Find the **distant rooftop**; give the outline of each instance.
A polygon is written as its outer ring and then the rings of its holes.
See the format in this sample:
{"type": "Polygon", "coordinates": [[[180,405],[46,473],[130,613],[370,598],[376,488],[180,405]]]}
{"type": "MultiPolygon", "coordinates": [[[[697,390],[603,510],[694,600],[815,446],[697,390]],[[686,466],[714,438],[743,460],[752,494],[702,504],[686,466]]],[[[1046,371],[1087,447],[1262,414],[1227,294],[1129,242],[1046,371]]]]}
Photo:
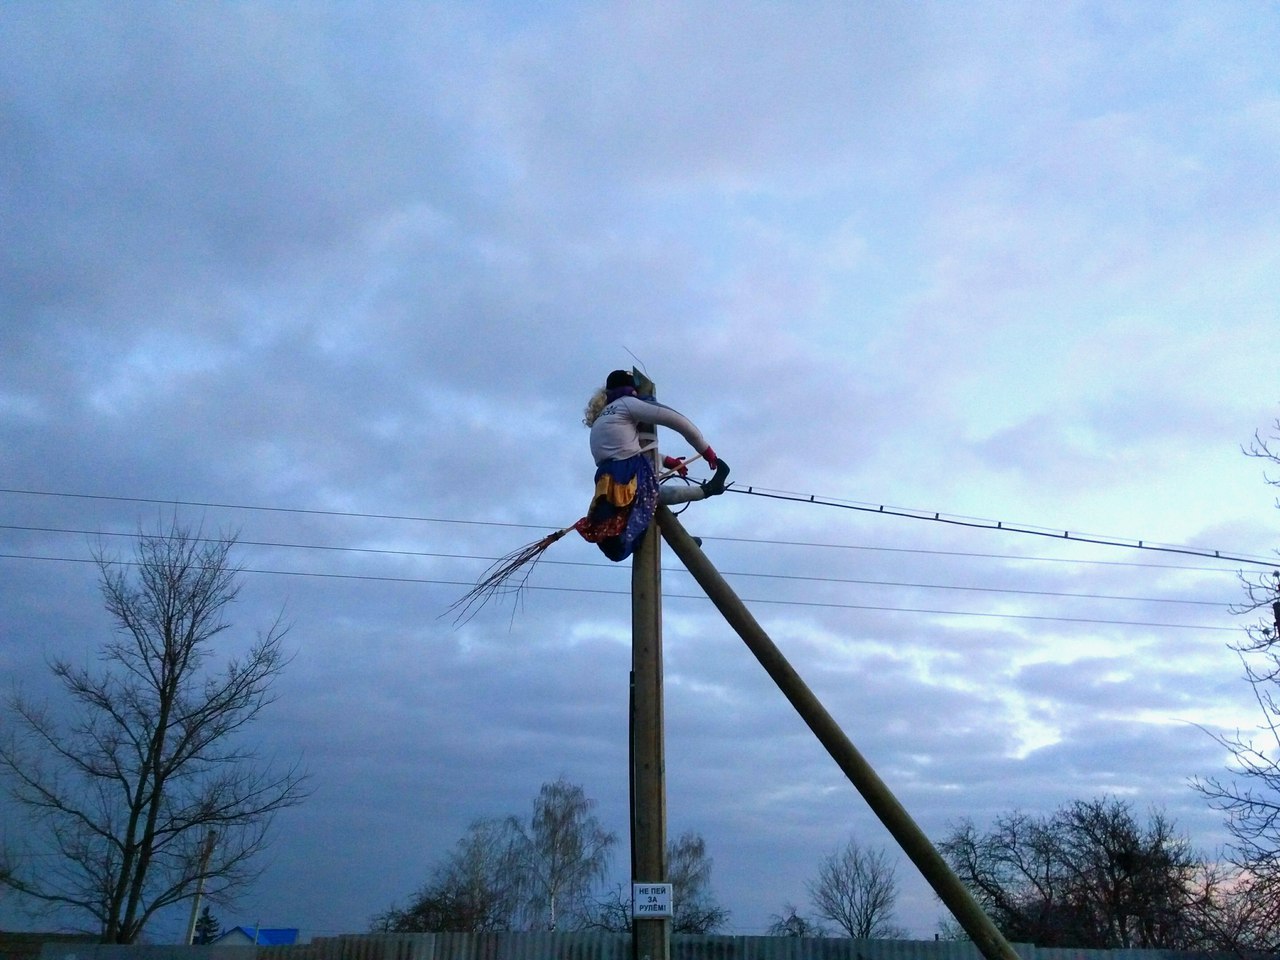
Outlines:
{"type": "Polygon", "coordinates": [[[293,945],[298,941],[299,928],[274,928],[237,926],[226,931],[216,938],[213,943],[223,945],[293,945]]]}

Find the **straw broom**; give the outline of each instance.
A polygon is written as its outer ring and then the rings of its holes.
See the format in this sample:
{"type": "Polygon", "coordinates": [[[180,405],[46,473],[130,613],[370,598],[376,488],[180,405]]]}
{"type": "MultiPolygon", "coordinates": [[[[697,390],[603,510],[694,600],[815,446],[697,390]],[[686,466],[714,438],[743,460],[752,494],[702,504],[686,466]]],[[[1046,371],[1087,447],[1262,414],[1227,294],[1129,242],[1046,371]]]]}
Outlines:
{"type": "MultiPolygon", "coordinates": [[[[528,579],[537,563],[548,548],[578,527],[585,518],[526,545],[500,558],[491,565],[474,587],[448,607],[444,613],[455,613],[455,624],[469,621],[494,595],[510,593],[520,594],[524,589],[528,579]],[[518,574],[518,583],[512,583],[518,574]]],[[[657,478],[659,484],[704,456],[698,453],[683,460],[681,466],[660,473],[657,478]]]]}

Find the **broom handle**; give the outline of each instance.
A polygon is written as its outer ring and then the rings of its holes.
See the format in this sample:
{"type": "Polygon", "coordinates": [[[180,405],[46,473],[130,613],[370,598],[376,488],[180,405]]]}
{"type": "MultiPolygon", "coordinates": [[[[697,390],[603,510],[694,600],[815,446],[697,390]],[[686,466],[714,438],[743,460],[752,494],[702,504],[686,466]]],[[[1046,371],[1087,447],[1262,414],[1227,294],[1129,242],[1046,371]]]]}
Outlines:
{"type": "Polygon", "coordinates": [[[687,468],[689,464],[703,458],[703,453],[698,453],[690,457],[684,459],[681,467],[674,468],[665,472],[660,473],[657,478],[660,481],[676,474],[683,468],[687,468]]]}

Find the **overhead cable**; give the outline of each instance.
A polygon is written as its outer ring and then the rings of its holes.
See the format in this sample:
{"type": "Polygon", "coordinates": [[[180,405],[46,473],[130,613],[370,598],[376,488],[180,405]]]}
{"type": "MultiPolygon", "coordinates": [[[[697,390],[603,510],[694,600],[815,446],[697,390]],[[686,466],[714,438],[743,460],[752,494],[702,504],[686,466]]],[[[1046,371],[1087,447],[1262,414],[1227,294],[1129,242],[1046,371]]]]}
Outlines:
{"type": "MultiPolygon", "coordinates": [[[[1175,597],[1153,597],[1040,590],[1017,588],[911,582],[857,578],[770,573],[736,570],[723,570],[723,576],[771,580],[850,585],[1049,597],[1056,598],[1175,604],[1224,608],[1230,605],[1220,601],[1175,597]]],[[[245,540],[237,537],[235,541],[238,546],[408,558],[491,561],[499,559],[492,556],[462,553],[253,540],[245,540]]],[[[95,537],[134,538],[134,533],[92,531],[79,529],[0,524],[0,530],[95,537]]],[[[541,564],[553,566],[587,567],[602,570],[616,570],[615,564],[554,559],[544,559],[541,564]]],[[[663,572],[677,575],[685,572],[683,567],[664,567],[663,572]]],[[[204,543],[219,542],[216,538],[194,537],[193,542],[204,543]]],[[[21,555],[4,555],[11,559],[20,559],[21,555]]],[[[709,540],[729,539],[713,537],[709,540]]]]}
{"type": "MultiPolygon", "coordinates": [[[[726,488],[725,492],[903,518],[933,521],[955,526],[1035,536],[1063,541],[1197,557],[1252,565],[1276,567],[1280,559],[1253,557],[1243,554],[1158,543],[1147,540],[1100,536],[1056,528],[1038,527],[909,508],[893,507],[767,488],[737,485],[726,488]]],[[[390,514],[382,514],[308,508],[251,505],[216,502],[0,488],[0,494],[164,505],[370,519],[538,529],[544,529],[545,525],[390,514]]]]}
{"type": "Polygon", "coordinates": [[[1156,543],[1150,541],[1100,536],[1050,528],[1011,524],[1000,521],[944,514],[940,512],[902,508],[840,500],[764,488],[732,486],[726,492],[904,518],[933,521],[956,526],[1020,534],[1073,542],[1184,555],[1232,562],[1275,567],[1280,561],[1275,558],[1259,558],[1213,550],[1156,543]]]}
{"type": "MultiPolygon", "coordinates": [[[[960,617],[976,617],[1009,620],[1040,621],[1170,629],[1183,629],[1220,632],[1236,632],[1237,628],[1195,624],[1121,620],[1098,618],[1000,613],[844,603],[825,601],[805,601],[758,598],[744,598],[744,602],[793,607],[808,607],[960,617]]],[[[237,573],[389,583],[456,586],[468,586],[471,582],[440,579],[364,574],[352,574],[237,567],[237,573]]],[[[520,589],[584,594],[629,596],[632,591],[598,588],[545,586],[525,584],[520,589]]],[[[58,557],[0,553],[0,559],[88,564],[98,562],[94,559],[81,557],[58,557]]],[[[665,599],[706,600],[705,594],[681,594],[664,592],[665,599]]],[[[143,566],[138,561],[111,561],[126,566],[143,566]]]]}

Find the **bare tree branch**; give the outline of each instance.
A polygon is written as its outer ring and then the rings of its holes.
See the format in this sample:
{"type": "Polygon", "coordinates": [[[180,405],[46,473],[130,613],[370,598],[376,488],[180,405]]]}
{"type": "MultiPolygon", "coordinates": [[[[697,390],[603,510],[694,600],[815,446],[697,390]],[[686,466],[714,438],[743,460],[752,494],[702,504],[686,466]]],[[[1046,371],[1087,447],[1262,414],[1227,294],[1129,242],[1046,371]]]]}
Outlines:
{"type": "MultiPolygon", "coordinates": [[[[1276,949],[1280,944],[1280,851],[1280,683],[1280,570],[1267,575],[1240,576],[1246,600],[1232,610],[1238,614],[1261,614],[1261,619],[1244,628],[1244,638],[1229,645],[1238,658],[1258,709],[1258,724],[1251,730],[1209,734],[1230,753],[1231,761],[1224,775],[1192,779],[1192,786],[1226,817],[1226,827],[1232,839],[1228,853],[1231,862],[1239,871],[1224,927],[1233,931],[1233,943],[1240,948],[1276,949]]],[[[1272,464],[1280,464],[1280,449],[1273,445],[1280,440],[1280,420],[1275,421],[1271,438],[1258,431],[1244,453],[1272,464]]],[[[1264,472],[1265,483],[1280,488],[1280,477],[1264,472]]]]}
{"type": "Polygon", "coordinates": [[[236,737],[274,700],[270,687],[288,662],[281,645],[288,629],[279,617],[242,655],[213,668],[214,640],[231,628],[226,613],[239,594],[238,569],[230,562],[235,536],[205,539],[175,522],[160,534],[139,533],[130,565],[96,551],[102,597],[117,630],[102,648],[98,669],[54,659],[50,667],[72,706],[68,719],[57,720],[47,706],[31,703],[16,692],[7,700],[14,731],[0,743],[0,771],[30,822],[28,846],[43,853],[40,870],[11,870],[0,881],[36,901],[83,910],[98,923],[104,942],[133,943],[155,912],[192,896],[199,881],[212,897],[227,893],[257,875],[250,862],[265,847],[274,814],[303,800],[305,776],[297,765],[274,772],[236,737]],[[205,864],[201,847],[211,828],[219,838],[213,855],[205,864]]]}
{"type": "Polygon", "coordinates": [[[807,885],[812,904],[818,916],[835,923],[845,936],[856,939],[889,939],[905,935],[902,929],[895,925],[893,916],[897,898],[897,887],[894,868],[885,851],[864,849],[851,838],[844,846],[828,855],[821,863],[817,877],[807,885]]]}
{"type": "Polygon", "coordinates": [[[603,877],[612,848],[617,839],[616,834],[605,830],[593,812],[595,804],[578,785],[570,783],[563,778],[543,784],[525,838],[526,911],[531,925],[554,931],[563,916],[575,917],[583,913],[592,886],[603,877]]]}
{"type": "Polygon", "coordinates": [[[1203,898],[1218,886],[1205,887],[1211,866],[1191,851],[1187,839],[1175,832],[1173,823],[1156,810],[1140,823],[1126,802],[1109,798],[1070,803],[1049,816],[1033,817],[1017,812],[998,818],[987,833],[979,833],[969,821],[961,822],[939,848],[1008,939],[1044,946],[1101,949],[1150,948],[1197,949],[1216,945],[1206,922],[1210,905],[1203,898]]]}

